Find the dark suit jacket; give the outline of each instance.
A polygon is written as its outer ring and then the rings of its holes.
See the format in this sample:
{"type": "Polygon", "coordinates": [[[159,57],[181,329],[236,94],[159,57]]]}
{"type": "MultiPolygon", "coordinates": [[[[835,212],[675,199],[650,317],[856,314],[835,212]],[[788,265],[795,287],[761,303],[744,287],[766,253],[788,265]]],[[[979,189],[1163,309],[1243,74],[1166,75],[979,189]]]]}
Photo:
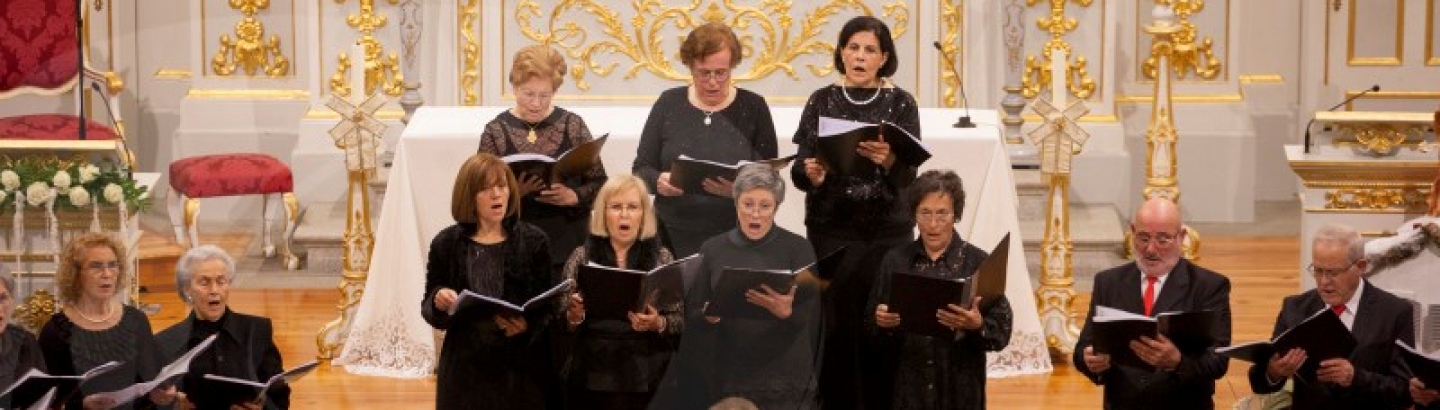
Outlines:
{"type": "MultiPolygon", "coordinates": [[[[269,318],[247,315],[232,311],[227,311],[221,331],[208,349],[193,360],[191,369],[196,371],[183,376],[179,390],[184,392],[201,409],[217,407],[228,409],[228,405],[222,407],[218,404],[208,405],[204,396],[211,390],[199,385],[212,381],[203,381],[203,374],[197,372],[214,373],[224,376],[261,382],[265,382],[271,377],[284,371],[280,354],[273,340],[273,328],[269,318]]],[[[156,335],[165,362],[173,361],[190,349],[189,341],[196,318],[193,312],[186,319],[173,325],[156,335]]],[[[278,386],[267,391],[266,409],[289,409],[290,388],[282,383],[278,386]]]]}
{"type": "Polygon", "coordinates": [[[1124,366],[1114,366],[1100,374],[1089,372],[1083,360],[1084,349],[1091,344],[1092,321],[1097,304],[1143,315],[1143,298],[1141,290],[1141,272],[1134,262],[1104,271],[1096,275],[1090,309],[1073,354],[1073,365],[1094,383],[1104,385],[1104,406],[1108,409],[1154,408],[1158,406],[1175,409],[1213,409],[1214,381],[1226,374],[1229,359],[1213,353],[1214,347],[1229,345],[1231,340],[1230,283],[1225,276],[1181,259],[1168,276],[1153,307],[1153,312],[1210,310],[1218,312],[1211,331],[1216,340],[1214,345],[1203,353],[1187,355],[1182,352],[1181,362],[1174,371],[1150,371],[1124,366]]]}
{"type": "MultiPolygon", "coordinates": [[[[1294,376],[1293,402],[1296,409],[1376,409],[1409,407],[1411,401],[1408,391],[1409,374],[1393,342],[1398,339],[1413,346],[1414,333],[1413,312],[1411,304],[1405,300],[1370,284],[1362,280],[1364,288],[1351,332],[1358,342],[1349,359],[1356,373],[1349,389],[1317,381],[1312,374],[1294,376]]],[[[1315,289],[1285,298],[1275,325],[1272,337],[1285,331],[1326,306],[1315,289]]],[[[1263,358],[1249,370],[1250,385],[1255,393],[1272,393],[1281,389],[1284,383],[1270,384],[1265,374],[1265,364],[1269,358],[1263,358]]]]}

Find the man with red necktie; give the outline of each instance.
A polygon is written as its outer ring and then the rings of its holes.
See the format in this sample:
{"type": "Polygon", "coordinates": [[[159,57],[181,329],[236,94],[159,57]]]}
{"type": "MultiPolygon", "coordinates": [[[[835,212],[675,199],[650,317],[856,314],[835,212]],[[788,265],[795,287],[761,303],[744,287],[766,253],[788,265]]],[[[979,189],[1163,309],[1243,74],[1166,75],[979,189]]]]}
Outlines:
{"type": "Polygon", "coordinates": [[[1074,350],[1073,362],[1075,367],[1093,382],[1104,386],[1104,408],[1111,409],[1163,408],[1178,409],[1213,409],[1214,382],[1228,370],[1228,358],[1214,354],[1212,348],[1231,344],[1231,318],[1229,305],[1230,283],[1226,277],[1181,258],[1181,243],[1186,234],[1182,224],[1178,205],[1165,198],[1151,198],[1137,210],[1130,225],[1135,261],[1099,273],[1095,276],[1090,311],[1074,350]],[[1140,359],[1158,369],[1154,371],[1112,364],[1108,354],[1095,353],[1092,344],[1092,323],[1096,305],[1152,316],[1167,311],[1184,312],[1210,310],[1217,313],[1210,333],[1216,338],[1211,348],[1192,354],[1183,354],[1167,337],[1150,338],[1145,336],[1129,345],[1140,359]]]}
{"type": "Polygon", "coordinates": [[[1314,236],[1312,244],[1312,262],[1305,268],[1315,279],[1317,288],[1285,298],[1274,328],[1274,335],[1279,335],[1322,309],[1328,309],[1338,315],[1357,341],[1357,346],[1348,358],[1337,358],[1320,361],[1318,369],[1311,375],[1299,370],[1308,359],[1303,348],[1277,353],[1267,359],[1260,359],[1249,371],[1250,384],[1255,393],[1272,393],[1280,390],[1288,378],[1294,381],[1293,402],[1296,409],[1396,409],[1409,407],[1411,402],[1407,381],[1409,376],[1394,344],[1396,340],[1414,346],[1413,311],[1409,302],[1369,283],[1362,278],[1369,266],[1369,260],[1365,258],[1362,239],[1356,230],[1347,226],[1331,224],[1321,227],[1314,236]]]}

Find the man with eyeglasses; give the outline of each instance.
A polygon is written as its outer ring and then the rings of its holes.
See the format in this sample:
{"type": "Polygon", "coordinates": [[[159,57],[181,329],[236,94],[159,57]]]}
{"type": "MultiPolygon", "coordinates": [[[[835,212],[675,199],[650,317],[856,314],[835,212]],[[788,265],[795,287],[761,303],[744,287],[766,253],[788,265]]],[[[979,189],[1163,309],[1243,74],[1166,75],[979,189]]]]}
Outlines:
{"type": "Polygon", "coordinates": [[[1370,266],[1363,250],[1363,241],[1356,230],[1347,226],[1333,224],[1321,227],[1315,234],[1312,244],[1312,261],[1306,269],[1315,279],[1317,288],[1285,298],[1272,334],[1278,335],[1318,312],[1329,310],[1338,315],[1357,341],[1357,345],[1348,358],[1337,358],[1320,361],[1315,373],[1300,372],[1300,368],[1308,359],[1303,348],[1277,353],[1267,359],[1261,359],[1248,371],[1252,391],[1263,394],[1279,391],[1288,379],[1294,381],[1293,402],[1296,409],[1392,409],[1409,407],[1408,374],[1394,344],[1397,339],[1413,347],[1414,337],[1413,313],[1409,302],[1370,284],[1362,277],[1370,266]]]}
{"type": "Polygon", "coordinates": [[[1098,273],[1095,277],[1090,309],[1073,353],[1073,366],[1095,383],[1104,386],[1104,408],[1112,409],[1165,408],[1184,409],[1213,409],[1215,382],[1228,370],[1228,359],[1213,353],[1214,348],[1230,344],[1231,320],[1229,303],[1230,283],[1226,277],[1181,258],[1181,244],[1186,232],[1181,223],[1180,210],[1176,203],[1164,198],[1152,198],[1143,203],[1136,212],[1130,225],[1135,261],[1098,273]],[[1144,337],[1130,342],[1130,347],[1141,360],[1156,368],[1150,370],[1111,363],[1110,354],[1096,353],[1092,345],[1092,324],[1096,306],[1104,306],[1153,317],[1162,312],[1214,311],[1216,317],[1211,329],[1215,344],[1201,352],[1183,353],[1166,336],[1144,337]]]}

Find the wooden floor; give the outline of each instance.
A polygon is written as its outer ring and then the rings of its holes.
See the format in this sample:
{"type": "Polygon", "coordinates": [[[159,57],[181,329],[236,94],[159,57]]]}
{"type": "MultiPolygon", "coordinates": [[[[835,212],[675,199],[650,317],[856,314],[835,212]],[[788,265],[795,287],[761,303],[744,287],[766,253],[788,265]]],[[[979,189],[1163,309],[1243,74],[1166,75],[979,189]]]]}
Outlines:
{"type": "MultiPolygon", "coordinates": [[[[1233,334],[1236,342],[1268,338],[1282,297],[1297,291],[1299,246],[1295,237],[1207,237],[1204,245],[1202,265],[1226,274],[1232,281],[1233,334]]],[[[434,379],[393,379],[350,375],[341,369],[324,366],[316,373],[294,386],[293,407],[299,409],[433,408],[434,379]]],[[[316,358],[316,331],[325,323],[336,317],[335,309],[338,293],[332,290],[233,290],[230,303],[235,310],[274,318],[277,341],[288,366],[316,358]]],[[[1057,361],[1053,374],[990,380],[988,389],[989,407],[1001,409],[1091,409],[1100,407],[1101,391],[1071,367],[1068,357],[1057,361]]],[[[160,303],[164,308],[151,319],[157,331],[178,321],[187,313],[173,292],[173,281],[165,256],[179,252],[167,251],[163,243],[157,243],[147,249],[151,257],[142,271],[141,279],[153,286],[143,299],[146,303],[160,303]]],[[[1248,363],[1232,361],[1228,375],[1217,385],[1216,408],[1229,408],[1236,398],[1247,396],[1249,390],[1245,375],[1248,363]]],[[[243,236],[224,238],[222,246],[233,249],[245,249],[243,236]]],[[[1089,295],[1082,295],[1076,303],[1077,309],[1086,309],[1089,295]]]]}

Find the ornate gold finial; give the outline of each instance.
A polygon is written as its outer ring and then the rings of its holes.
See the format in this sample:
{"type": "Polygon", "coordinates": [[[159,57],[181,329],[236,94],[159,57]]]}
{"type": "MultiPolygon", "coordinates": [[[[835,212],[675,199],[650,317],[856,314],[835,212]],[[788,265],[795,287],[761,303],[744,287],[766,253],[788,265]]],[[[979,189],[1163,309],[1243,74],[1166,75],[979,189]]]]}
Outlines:
{"type": "MultiPolygon", "coordinates": [[[[403,92],[403,76],[400,70],[399,57],[394,53],[386,53],[383,45],[372,35],[379,29],[388,25],[388,17],[375,11],[375,0],[359,0],[359,12],[346,16],[346,24],[360,33],[360,38],[356,41],[363,46],[363,56],[351,56],[342,52],[337,58],[338,66],[330,81],[331,91],[342,96],[349,96],[352,88],[347,82],[349,77],[350,58],[363,58],[365,84],[361,94],[369,95],[378,89],[390,96],[400,96],[403,92]]],[[[398,4],[398,0],[387,0],[390,5],[398,4]]],[[[334,0],[342,5],[346,0],[334,0]]]]}
{"type": "Polygon", "coordinates": [[[45,289],[36,289],[30,296],[26,297],[21,305],[15,308],[15,314],[18,322],[23,327],[37,334],[46,322],[59,311],[57,299],[45,289]]]}
{"type": "Polygon", "coordinates": [[[269,8],[271,0],[230,0],[229,5],[232,9],[237,10],[244,14],[244,18],[235,25],[235,38],[231,38],[229,34],[222,34],[220,38],[220,48],[211,61],[211,67],[215,74],[222,76],[232,76],[238,69],[244,71],[246,76],[255,76],[258,70],[271,77],[280,77],[289,73],[289,61],[283,55],[278,36],[272,35],[266,41],[264,24],[254,17],[258,12],[269,8]]]}
{"type": "MultiPolygon", "coordinates": [[[[1094,0],[1050,0],[1050,16],[1037,18],[1037,26],[1049,33],[1051,37],[1042,48],[1041,56],[1027,56],[1022,79],[1022,94],[1027,98],[1034,98],[1044,89],[1052,85],[1051,62],[1055,49],[1064,50],[1067,56],[1074,54],[1070,46],[1063,38],[1067,32],[1075,30],[1078,26],[1078,20],[1066,15],[1065,6],[1067,2],[1072,2],[1084,7],[1090,6],[1094,0]]],[[[1077,98],[1088,99],[1093,93],[1096,87],[1095,81],[1088,76],[1088,62],[1085,57],[1076,55],[1074,62],[1065,61],[1065,73],[1068,92],[1077,98]]],[[[1037,4],[1042,0],[1027,0],[1028,7],[1037,4]]]]}
{"type": "Polygon", "coordinates": [[[1041,264],[1041,283],[1036,292],[1042,324],[1049,349],[1057,355],[1070,355],[1080,332],[1073,313],[1074,292],[1073,263],[1073,244],[1070,234],[1068,190],[1071,177],[1071,164],[1074,156],[1080,153],[1090,135],[1076,122],[1090,110],[1082,99],[1066,102],[1063,91],[1053,93],[1051,99],[1039,98],[1030,107],[1042,117],[1043,124],[1026,134],[1031,142],[1038,146],[1042,177],[1047,186],[1045,228],[1040,254],[1041,264]]]}
{"type": "MultiPolygon", "coordinates": [[[[677,67],[661,42],[673,34],[665,28],[674,27],[684,29],[713,21],[726,23],[736,30],[743,50],[752,63],[746,71],[731,76],[737,82],[761,79],[779,71],[794,79],[800,78],[793,64],[801,57],[809,55],[826,56],[824,64],[805,64],[813,76],[827,76],[834,70],[828,57],[836,46],[823,40],[824,28],[830,18],[847,9],[863,15],[875,15],[870,6],[860,0],[828,0],[805,14],[798,33],[793,32],[792,1],[766,0],[755,6],[740,6],[731,1],[692,2],[682,6],[665,6],[656,1],[633,1],[635,15],[626,20],[620,13],[594,1],[580,0],[558,0],[545,14],[540,3],[534,0],[522,0],[517,4],[514,16],[522,34],[536,43],[554,46],[575,60],[569,71],[578,89],[585,91],[591,89],[586,77],[589,72],[606,78],[623,63],[598,61],[604,55],[615,55],[629,64],[624,73],[624,79],[634,79],[642,70],[663,79],[679,81],[688,80],[689,76],[677,67]],[[573,11],[584,11],[583,17],[595,19],[601,27],[599,40],[591,40],[591,33],[582,26],[563,17],[573,11]],[[541,20],[544,27],[537,27],[535,20],[541,20]]],[[[899,38],[908,31],[909,11],[903,0],[896,0],[881,6],[881,15],[890,20],[892,38],[899,38]]]]}
{"type": "Polygon", "coordinates": [[[1179,20],[1173,32],[1169,34],[1168,46],[1161,47],[1162,40],[1157,39],[1153,40],[1151,54],[1143,63],[1141,71],[1146,79],[1157,79],[1158,56],[1163,53],[1170,55],[1172,71],[1181,79],[1185,79],[1192,71],[1202,79],[1214,79],[1221,73],[1222,62],[1214,55],[1212,38],[1207,36],[1197,45],[1198,29],[1188,18],[1192,15],[1204,9],[1204,0],[1157,0],[1157,4],[1168,5],[1179,20]]]}
{"type": "MultiPolygon", "coordinates": [[[[1153,23],[1143,29],[1153,36],[1151,58],[1146,61],[1147,69],[1158,75],[1152,89],[1154,97],[1151,108],[1151,117],[1145,133],[1147,151],[1146,162],[1146,184],[1142,191],[1142,199],[1163,198],[1179,204],[1181,193],[1178,183],[1178,165],[1177,148],[1179,137],[1173,118],[1172,75],[1181,75],[1178,68],[1172,69],[1172,64],[1180,63],[1179,59],[1182,54],[1173,40],[1184,37],[1188,26],[1193,36],[1193,26],[1182,18],[1182,24],[1172,24],[1169,13],[1183,11],[1187,15],[1204,6],[1197,0],[1157,0],[1153,23]]],[[[1198,262],[1201,245],[1200,233],[1195,229],[1185,226],[1185,234],[1180,243],[1182,256],[1189,260],[1198,262]]],[[[1126,258],[1133,256],[1133,239],[1127,230],[1125,241],[1126,258]]],[[[1202,78],[1207,74],[1200,72],[1202,78]]]]}

